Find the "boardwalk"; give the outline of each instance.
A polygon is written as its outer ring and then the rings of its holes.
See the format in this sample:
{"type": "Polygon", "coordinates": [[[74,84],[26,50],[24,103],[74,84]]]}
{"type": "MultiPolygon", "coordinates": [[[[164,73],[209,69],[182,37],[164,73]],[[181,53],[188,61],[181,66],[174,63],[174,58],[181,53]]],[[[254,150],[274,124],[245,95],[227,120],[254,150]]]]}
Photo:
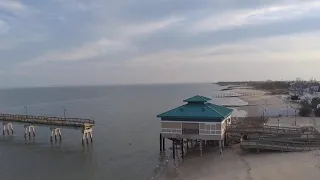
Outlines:
{"type": "Polygon", "coordinates": [[[216,94],[213,94],[213,98],[222,98],[237,97],[252,96],[262,96],[266,94],[267,93],[251,93],[253,92],[241,93],[232,92],[226,93],[220,93],[220,92],[216,94]]]}
{"type": "Polygon", "coordinates": [[[241,147],[244,149],[256,149],[258,153],[260,149],[268,150],[287,151],[303,151],[319,149],[320,145],[320,134],[315,128],[311,126],[301,127],[292,127],[272,126],[264,125],[268,118],[261,118],[253,117],[249,118],[241,118],[232,123],[227,126],[227,133],[229,136],[231,141],[237,142],[241,141],[241,147]]]}
{"type": "Polygon", "coordinates": [[[53,141],[53,136],[56,141],[58,136],[60,140],[62,139],[61,130],[60,128],[69,128],[82,130],[81,131],[83,135],[82,138],[82,144],[86,139],[88,144],[89,137],[92,142],[92,129],[95,124],[95,121],[89,119],[71,118],[50,117],[42,116],[23,115],[11,114],[0,114],[0,119],[3,123],[3,135],[5,135],[6,130],[9,136],[11,130],[11,135],[14,133],[13,128],[13,123],[23,124],[25,129],[25,138],[27,138],[27,134],[29,134],[29,138],[31,138],[31,134],[35,137],[35,126],[46,126],[50,128],[51,134],[50,140],[53,141]]]}

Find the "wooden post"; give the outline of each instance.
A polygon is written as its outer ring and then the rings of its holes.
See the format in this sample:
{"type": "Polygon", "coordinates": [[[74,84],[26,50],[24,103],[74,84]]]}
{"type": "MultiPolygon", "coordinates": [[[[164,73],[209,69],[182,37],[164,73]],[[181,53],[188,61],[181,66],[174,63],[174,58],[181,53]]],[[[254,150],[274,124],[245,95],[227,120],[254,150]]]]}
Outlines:
{"type": "Polygon", "coordinates": [[[222,155],[222,140],[219,140],[219,145],[220,151],[220,155],[222,155]]]}
{"type": "Polygon", "coordinates": [[[175,159],[175,145],[173,140],[172,143],[172,147],[173,155],[173,159],[175,159]]]}
{"type": "Polygon", "coordinates": [[[160,134],[159,137],[160,149],[160,153],[162,150],[162,134],[160,134]]]}
{"type": "Polygon", "coordinates": [[[186,150],[188,153],[189,142],[187,138],[186,143],[187,143],[186,150]]]}
{"type": "Polygon", "coordinates": [[[228,143],[227,140],[227,134],[225,134],[224,139],[225,140],[224,144],[226,147],[228,143]]]}
{"type": "Polygon", "coordinates": [[[92,130],[90,133],[91,142],[93,142],[92,130]]]}
{"type": "Polygon", "coordinates": [[[184,141],[185,140],[181,139],[181,143],[180,147],[181,145],[181,149],[182,159],[184,156],[184,141]]]}
{"type": "Polygon", "coordinates": [[[162,141],[163,139],[162,144],[162,150],[165,151],[165,139],[166,138],[162,137],[162,141]]]}
{"type": "Polygon", "coordinates": [[[200,140],[200,154],[202,157],[202,140],[200,140]]]}
{"type": "Polygon", "coordinates": [[[224,142],[225,140],[224,139],[220,141],[222,141],[222,150],[224,150],[225,143],[224,142]]]}

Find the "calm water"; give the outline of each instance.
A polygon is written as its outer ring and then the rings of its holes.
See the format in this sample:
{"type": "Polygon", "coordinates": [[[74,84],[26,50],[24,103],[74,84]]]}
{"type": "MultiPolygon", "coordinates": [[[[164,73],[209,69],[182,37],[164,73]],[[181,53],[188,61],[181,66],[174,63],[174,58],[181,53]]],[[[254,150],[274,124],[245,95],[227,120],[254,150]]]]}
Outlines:
{"type": "Polygon", "coordinates": [[[23,126],[14,125],[15,133],[14,137],[6,137],[0,136],[0,158],[2,162],[0,166],[0,180],[25,180],[29,179],[36,180],[64,180],[93,180],[112,179],[127,180],[132,179],[147,180],[160,173],[163,160],[159,155],[159,145],[158,141],[160,122],[156,115],[181,104],[182,100],[197,94],[211,97],[213,90],[220,89],[215,84],[178,84],[174,85],[148,85],[126,86],[88,87],[39,88],[0,90],[0,113],[25,113],[24,107],[28,106],[28,114],[55,116],[63,116],[64,107],[67,109],[67,116],[72,117],[90,118],[96,120],[96,125],[93,132],[94,144],[83,147],[81,143],[81,132],[77,130],[62,129],[63,143],[51,144],[49,140],[50,130],[46,127],[36,127],[36,140],[25,141],[23,135],[24,131],[23,126]]]}

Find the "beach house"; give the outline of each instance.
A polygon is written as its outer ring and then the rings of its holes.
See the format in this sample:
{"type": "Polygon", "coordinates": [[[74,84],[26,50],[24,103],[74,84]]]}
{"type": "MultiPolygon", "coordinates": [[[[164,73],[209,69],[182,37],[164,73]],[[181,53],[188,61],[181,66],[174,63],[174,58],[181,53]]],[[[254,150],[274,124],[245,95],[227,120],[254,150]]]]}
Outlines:
{"type": "Polygon", "coordinates": [[[184,100],[185,104],[158,115],[157,117],[161,118],[161,127],[160,142],[160,146],[164,146],[164,139],[169,139],[173,141],[178,141],[182,142],[185,140],[189,140],[210,141],[214,141],[219,142],[220,147],[223,147],[224,143],[225,135],[226,128],[228,123],[231,123],[231,115],[233,110],[228,108],[216,105],[209,102],[212,99],[198,95],[184,100]]]}

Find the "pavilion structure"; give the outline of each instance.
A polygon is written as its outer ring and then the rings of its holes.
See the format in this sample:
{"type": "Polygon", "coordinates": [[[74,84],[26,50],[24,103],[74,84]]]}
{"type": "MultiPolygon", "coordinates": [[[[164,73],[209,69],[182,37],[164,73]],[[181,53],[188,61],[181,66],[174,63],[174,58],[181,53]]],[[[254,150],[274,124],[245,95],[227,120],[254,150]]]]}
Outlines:
{"type": "Polygon", "coordinates": [[[195,142],[199,143],[201,154],[203,144],[207,143],[214,144],[218,144],[220,149],[221,154],[225,143],[227,138],[226,133],[227,124],[231,124],[231,115],[233,110],[225,107],[216,105],[209,102],[212,99],[202,96],[197,95],[184,100],[185,104],[158,115],[157,117],[161,119],[160,147],[160,151],[165,151],[165,139],[168,139],[172,141],[173,158],[175,158],[176,150],[176,145],[181,145],[181,151],[182,158],[184,155],[184,149],[189,147],[189,144],[195,142]]]}

